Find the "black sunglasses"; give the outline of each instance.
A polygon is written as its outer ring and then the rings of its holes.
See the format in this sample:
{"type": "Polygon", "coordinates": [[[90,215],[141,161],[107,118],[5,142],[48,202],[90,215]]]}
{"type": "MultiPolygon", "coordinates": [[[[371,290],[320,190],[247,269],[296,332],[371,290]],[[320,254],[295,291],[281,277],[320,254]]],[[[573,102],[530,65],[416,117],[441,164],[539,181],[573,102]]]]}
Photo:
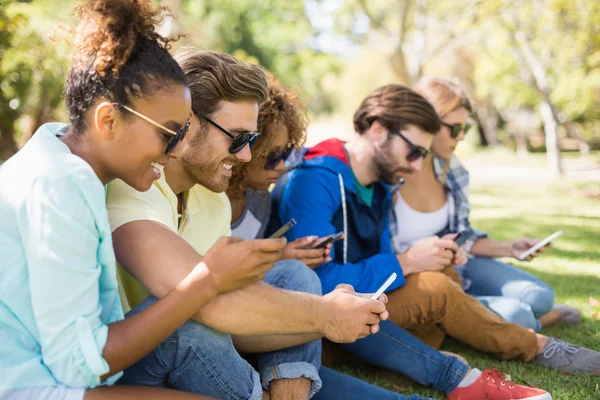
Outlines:
{"type": "Polygon", "coordinates": [[[229,148],[229,154],[235,154],[240,151],[248,144],[251,148],[258,138],[260,134],[257,132],[243,133],[238,135],[234,135],[207,117],[203,116],[204,119],[222,132],[226,135],[232,139],[232,143],[229,148]]]}
{"type": "Polygon", "coordinates": [[[399,132],[392,132],[398,135],[406,142],[410,149],[410,150],[405,159],[410,162],[418,160],[420,158],[425,158],[429,154],[429,150],[421,146],[413,144],[411,141],[399,132]]]}
{"type": "Polygon", "coordinates": [[[151,124],[170,134],[165,152],[166,154],[170,154],[173,150],[183,139],[186,135],[189,129],[190,125],[189,119],[182,127],[174,131],[168,128],[143,114],[127,106],[123,105],[119,103],[112,103],[113,105],[121,107],[131,113],[151,124]]]}
{"type": "Polygon", "coordinates": [[[291,154],[294,148],[289,149],[284,151],[275,151],[268,154],[266,159],[265,168],[267,170],[271,170],[275,169],[278,164],[282,161],[286,161],[291,154]]]}
{"type": "Polygon", "coordinates": [[[472,126],[473,125],[469,122],[465,122],[464,126],[460,124],[449,124],[442,121],[443,125],[449,128],[451,137],[455,139],[456,138],[457,138],[461,131],[462,131],[465,136],[472,126]]]}

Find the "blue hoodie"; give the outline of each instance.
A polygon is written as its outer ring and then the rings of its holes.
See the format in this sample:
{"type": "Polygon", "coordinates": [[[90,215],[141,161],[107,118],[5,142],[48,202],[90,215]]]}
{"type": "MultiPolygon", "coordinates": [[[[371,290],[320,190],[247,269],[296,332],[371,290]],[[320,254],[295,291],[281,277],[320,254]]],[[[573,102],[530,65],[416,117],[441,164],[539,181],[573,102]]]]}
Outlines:
{"type": "Polygon", "coordinates": [[[289,241],[311,235],[322,237],[341,231],[345,232],[345,239],[334,244],[331,255],[333,260],[315,269],[321,280],[324,294],[330,292],[340,283],[350,284],[359,292],[369,293],[377,290],[394,271],[398,274],[398,278],[386,291],[391,291],[405,285],[405,280],[399,262],[392,249],[390,237],[389,213],[392,206],[392,198],[389,186],[381,182],[375,183],[372,208],[364,203],[355,189],[355,181],[343,143],[336,139],[330,139],[306,151],[298,165],[282,178],[272,193],[272,212],[267,234],[278,228],[283,223],[293,218],[298,222],[286,235],[289,241]]]}

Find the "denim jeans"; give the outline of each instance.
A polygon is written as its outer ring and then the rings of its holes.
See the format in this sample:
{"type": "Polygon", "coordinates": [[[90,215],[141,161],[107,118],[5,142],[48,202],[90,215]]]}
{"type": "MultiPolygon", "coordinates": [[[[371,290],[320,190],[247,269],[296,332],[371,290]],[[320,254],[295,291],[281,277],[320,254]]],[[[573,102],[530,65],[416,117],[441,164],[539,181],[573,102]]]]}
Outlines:
{"type": "MultiPolygon", "coordinates": [[[[262,387],[268,388],[271,379],[293,379],[303,377],[312,380],[311,395],[315,394],[323,384],[318,373],[321,362],[321,344],[320,340],[275,352],[271,352],[257,355],[258,372],[236,351],[230,335],[221,333],[199,323],[188,321],[165,340],[152,352],[125,371],[118,384],[168,387],[222,399],[262,399],[262,387]]],[[[265,282],[275,286],[290,290],[321,294],[320,282],[316,274],[302,263],[292,260],[285,260],[277,263],[266,275],[265,282]]],[[[158,300],[150,296],[128,313],[127,317],[137,314],[158,300]]]]}
{"type": "Polygon", "coordinates": [[[555,296],[553,289],[539,279],[520,269],[492,258],[482,257],[474,257],[469,260],[464,269],[465,277],[471,281],[471,285],[466,292],[479,300],[487,307],[499,315],[508,322],[514,323],[538,331],[542,328],[538,318],[550,312],[554,306],[555,296]]]}
{"type": "MultiPolygon", "coordinates": [[[[383,389],[347,375],[320,366],[321,358],[321,340],[279,351],[257,355],[256,362],[260,374],[236,351],[230,335],[221,333],[201,324],[188,321],[158,346],[154,351],[126,370],[117,385],[137,385],[172,388],[227,400],[262,399],[263,387],[267,388],[272,379],[305,377],[312,380],[311,395],[314,399],[333,400],[358,400],[371,399],[394,400],[414,400],[423,399],[416,395],[409,397],[383,389]]],[[[300,262],[287,260],[279,262],[267,274],[265,281],[273,286],[316,294],[321,294],[320,282],[314,272],[300,262]]],[[[128,313],[129,317],[147,308],[157,300],[150,296],[128,313]]]]}
{"type": "Polygon", "coordinates": [[[324,367],[322,367],[320,373],[323,384],[322,388],[312,400],[426,400],[428,399],[413,395],[409,397],[369,384],[361,380],[324,367]]]}
{"type": "Polygon", "coordinates": [[[377,334],[368,336],[353,343],[344,345],[344,347],[356,355],[372,364],[399,372],[409,377],[422,385],[429,386],[446,393],[453,391],[463,379],[470,367],[453,357],[449,357],[430,347],[391,321],[385,321],[380,324],[380,330],[377,334]]]}

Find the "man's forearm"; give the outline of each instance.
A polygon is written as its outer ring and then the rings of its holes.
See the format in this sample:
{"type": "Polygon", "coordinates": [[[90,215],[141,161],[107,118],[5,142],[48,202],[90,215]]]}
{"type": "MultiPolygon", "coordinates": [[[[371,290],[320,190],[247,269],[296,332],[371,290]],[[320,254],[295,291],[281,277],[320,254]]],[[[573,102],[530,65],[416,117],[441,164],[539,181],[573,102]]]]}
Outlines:
{"type": "Polygon", "coordinates": [[[327,318],[327,309],[326,304],[322,297],[306,293],[284,290],[273,287],[263,282],[260,282],[239,290],[221,295],[203,307],[192,319],[218,331],[236,335],[321,334],[327,318]]]}
{"type": "Polygon", "coordinates": [[[470,249],[470,253],[475,256],[490,257],[511,257],[512,242],[499,241],[486,238],[481,238],[476,241],[470,249]]]}

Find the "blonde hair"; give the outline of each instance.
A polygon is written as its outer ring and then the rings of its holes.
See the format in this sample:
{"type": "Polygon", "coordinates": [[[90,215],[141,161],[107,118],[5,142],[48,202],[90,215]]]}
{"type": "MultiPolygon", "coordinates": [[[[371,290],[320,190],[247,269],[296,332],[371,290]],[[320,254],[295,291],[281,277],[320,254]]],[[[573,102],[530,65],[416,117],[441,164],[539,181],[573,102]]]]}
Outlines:
{"type": "MultiPolygon", "coordinates": [[[[463,90],[458,84],[442,78],[434,77],[422,77],[415,86],[414,90],[430,102],[433,106],[441,119],[450,113],[458,109],[463,108],[467,109],[470,114],[472,111],[472,106],[467,96],[463,90]]],[[[445,185],[451,162],[451,158],[448,160],[444,160],[444,170],[440,180],[445,185]]]]}
{"type": "Polygon", "coordinates": [[[441,118],[454,111],[462,107],[472,113],[472,106],[467,96],[461,87],[457,84],[443,78],[431,77],[424,77],[419,80],[413,89],[430,102],[433,106],[440,117],[441,118]]]}

